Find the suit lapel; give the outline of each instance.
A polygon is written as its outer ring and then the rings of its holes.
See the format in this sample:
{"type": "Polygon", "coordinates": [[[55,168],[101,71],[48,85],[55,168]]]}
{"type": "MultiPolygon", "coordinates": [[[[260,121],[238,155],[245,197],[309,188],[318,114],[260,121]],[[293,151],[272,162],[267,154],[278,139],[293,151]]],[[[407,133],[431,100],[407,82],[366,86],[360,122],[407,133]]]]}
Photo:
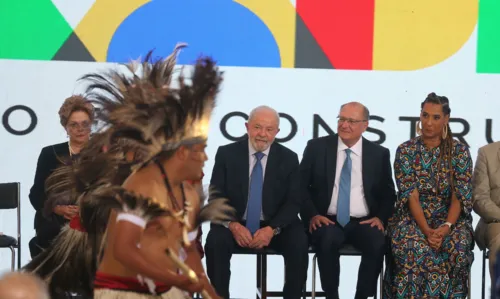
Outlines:
{"type": "Polygon", "coordinates": [[[371,176],[370,177],[370,172],[371,161],[368,154],[370,149],[370,145],[368,141],[363,137],[362,138],[362,177],[363,189],[365,193],[369,190],[369,185],[368,183],[371,176]]]}
{"type": "Polygon", "coordinates": [[[338,139],[338,135],[334,134],[327,140],[326,159],[326,165],[328,193],[329,195],[328,200],[329,202],[332,197],[334,184],[335,180],[337,160],[338,139]]]}
{"type": "Polygon", "coordinates": [[[269,151],[269,155],[267,159],[264,177],[263,192],[262,203],[262,207],[263,211],[266,211],[266,205],[272,201],[273,193],[272,194],[273,187],[272,189],[274,183],[276,179],[277,172],[279,168],[279,159],[278,146],[273,142],[269,151]]]}
{"type": "Polygon", "coordinates": [[[246,139],[240,142],[240,148],[242,160],[241,158],[238,162],[238,163],[242,170],[242,171],[237,172],[241,174],[240,181],[241,179],[241,189],[244,206],[246,207],[248,199],[249,189],[249,155],[248,142],[248,138],[246,138],[246,139]]]}

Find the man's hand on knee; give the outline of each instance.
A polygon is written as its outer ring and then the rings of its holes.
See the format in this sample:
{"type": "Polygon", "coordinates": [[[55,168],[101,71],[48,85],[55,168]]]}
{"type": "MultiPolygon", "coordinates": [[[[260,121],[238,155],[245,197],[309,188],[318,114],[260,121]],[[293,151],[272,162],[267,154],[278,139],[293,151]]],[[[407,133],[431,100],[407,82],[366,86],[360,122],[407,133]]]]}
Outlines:
{"type": "Polygon", "coordinates": [[[244,226],[237,222],[231,222],[229,225],[229,229],[233,235],[233,236],[237,243],[240,247],[249,247],[250,243],[252,242],[253,238],[249,230],[244,226]]]}

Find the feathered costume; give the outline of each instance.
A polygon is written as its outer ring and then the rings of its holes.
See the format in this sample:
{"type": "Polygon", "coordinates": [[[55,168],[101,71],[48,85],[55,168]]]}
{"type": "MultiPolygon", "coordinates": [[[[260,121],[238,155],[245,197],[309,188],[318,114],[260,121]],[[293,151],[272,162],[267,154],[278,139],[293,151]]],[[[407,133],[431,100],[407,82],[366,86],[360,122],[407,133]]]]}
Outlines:
{"type": "MultiPolygon", "coordinates": [[[[99,107],[98,119],[104,127],[112,131],[109,137],[111,143],[117,138],[131,140],[146,147],[148,155],[143,166],[152,163],[158,163],[158,158],[167,156],[182,146],[188,146],[203,143],[207,140],[209,122],[222,76],[212,59],[204,57],[197,60],[188,85],[181,73],[178,82],[178,88],[170,87],[177,53],[185,45],[179,45],[169,57],[153,62],[149,53],[142,63],[132,63],[127,65],[129,75],[115,70],[105,74],[90,74],[83,78],[91,82],[88,91],[89,98],[99,107]]],[[[226,204],[226,199],[216,199],[204,206],[200,203],[201,208],[195,220],[195,227],[191,227],[187,211],[193,210],[189,202],[185,202],[182,212],[175,211],[151,198],[145,198],[124,190],[116,185],[98,187],[93,193],[98,202],[115,209],[118,214],[117,219],[129,221],[131,217],[144,224],[160,215],[168,215],[178,221],[183,226],[183,238],[179,241],[185,249],[195,239],[187,233],[194,230],[204,221],[219,222],[231,220],[234,210],[226,204]]],[[[116,295],[114,289],[99,283],[103,282],[96,277],[94,298],[126,298],[125,293],[120,291],[116,295]]],[[[193,271],[189,269],[177,253],[167,250],[166,254],[175,262],[178,267],[194,281],[198,280],[193,271]]],[[[184,298],[185,294],[169,287],[170,291],[163,293],[161,298],[184,298]]],[[[148,278],[141,277],[152,294],[162,291],[148,278]]],[[[134,290],[127,290],[131,298],[149,298],[149,295],[134,293],[134,290]]],[[[202,292],[202,296],[208,298],[208,294],[202,292]]],[[[200,196],[200,201],[204,200],[206,196],[200,196]]]]}
{"type": "Polygon", "coordinates": [[[80,153],[78,159],[73,163],[59,168],[46,180],[46,188],[48,199],[44,208],[51,211],[56,205],[77,204],[80,210],[78,216],[72,219],[61,231],[48,248],[23,267],[23,271],[33,272],[47,282],[52,298],[67,298],[67,293],[77,293],[87,297],[93,297],[93,282],[98,263],[97,258],[109,216],[110,207],[101,203],[95,193],[98,188],[104,185],[121,185],[126,178],[130,175],[133,165],[144,162],[149,155],[145,147],[131,140],[122,139],[116,139],[110,144],[109,136],[112,131],[108,130],[94,135],[80,153]],[[133,153],[133,160],[125,159],[128,153],[133,153]]]}
{"type": "MultiPolygon", "coordinates": [[[[213,100],[204,101],[210,105],[196,105],[196,100],[203,100],[204,86],[207,73],[200,72],[202,64],[198,64],[191,89],[184,85],[181,77],[181,87],[175,96],[165,100],[164,111],[151,111],[162,105],[161,101],[147,100],[152,94],[152,88],[159,88],[161,95],[166,96],[175,64],[176,52],[183,46],[181,45],[165,60],[152,65],[146,63],[142,64],[142,76],[130,79],[113,72],[110,77],[98,75],[89,75],[84,77],[92,82],[89,88],[90,95],[94,95],[94,100],[104,108],[100,117],[106,127],[91,139],[86,148],[82,151],[76,164],[59,168],[47,181],[48,201],[49,208],[61,203],[61,199],[68,201],[66,204],[78,201],[81,213],[67,225],[49,248],[27,265],[24,270],[34,272],[48,282],[54,297],[62,297],[61,291],[76,293],[91,297],[93,282],[98,261],[97,257],[106,227],[110,209],[114,201],[103,200],[103,196],[122,190],[103,186],[120,186],[135,166],[149,160],[164,149],[173,149],[182,144],[195,143],[205,139],[209,114],[213,106],[213,100]],[[157,131],[163,125],[174,134],[152,138],[148,133],[157,131]],[[134,118],[119,114],[126,111],[127,105],[137,108],[134,118]],[[135,154],[132,162],[125,159],[125,155],[131,152],[135,154]],[[184,125],[195,124],[188,130],[181,130],[184,125]],[[170,120],[162,123],[162,118],[170,120]]],[[[223,218],[230,209],[223,205],[223,201],[215,201],[210,205],[201,210],[198,222],[223,218]]],[[[212,83],[220,83],[220,77],[210,60],[205,60],[205,71],[212,69],[212,83]]],[[[207,90],[214,95],[216,90],[213,85],[207,90]]],[[[138,64],[131,64],[128,69],[133,70],[138,64]]],[[[188,237],[184,242],[189,243],[188,237]]],[[[149,61],[150,54],[145,61],[149,61]]]]}

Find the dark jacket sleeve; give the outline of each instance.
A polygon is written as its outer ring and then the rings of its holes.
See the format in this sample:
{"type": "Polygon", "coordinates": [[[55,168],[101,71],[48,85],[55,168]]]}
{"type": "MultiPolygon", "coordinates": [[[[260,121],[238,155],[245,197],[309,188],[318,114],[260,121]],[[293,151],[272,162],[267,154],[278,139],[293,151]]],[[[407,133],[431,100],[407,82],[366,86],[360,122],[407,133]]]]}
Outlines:
{"type": "Polygon", "coordinates": [[[31,203],[33,207],[36,211],[40,211],[43,209],[45,201],[46,201],[45,184],[46,179],[48,178],[51,172],[52,163],[51,148],[47,147],[41,150],[38,160],[35,175],[34,182],[30,190],[29,197],[31,203]]]}
{"type": "Polygon", "coordinates": [[[394,210],[394,206],[396,199],[396,194],[394,182],[392,176],[392,169],[390,159],[390,153],[388,149],[384,149],[383,156],[383,167],[380,185],[380,202],[381,200],[380,208],[376,216],[386,225],[388,220],[392,215],[394,210]]]}
{"type": "Polygon", "coordinates": [[[299,169],[300,173],[300,192],[303,202],[303,206],[301,210],[301,215],[302,221],[309,221],[313,217],[319,214],[311,197],[311,179],[313,174],[314,164],[314,157],[313,144],[311,139],[307,144],[305,148],[299,169]]]}
{"type": "Polygon", "coordinates": [[[227,197],[226,190],[225,170],[224,147],[219,147],[215,156],[215,161],[210,182],[210,189],[214,190],[216,197],[227,197]]]}
{"type": "Polygon", "coordinates": [[[281,228],[285,227],[291,223],[296,220],[301,208],[302,203],[302,199],[300,195],[300,190],[299,163],[298,159],[297,154],[293,153],[293,155],[290,155],[290,159],[291,167],[286,179],[285,185],[287,189],[286,194],[286,200],[285,204],[281,207],[276,215],[271,219],[269,223],[272,228],[280,227],[281,228]]]}

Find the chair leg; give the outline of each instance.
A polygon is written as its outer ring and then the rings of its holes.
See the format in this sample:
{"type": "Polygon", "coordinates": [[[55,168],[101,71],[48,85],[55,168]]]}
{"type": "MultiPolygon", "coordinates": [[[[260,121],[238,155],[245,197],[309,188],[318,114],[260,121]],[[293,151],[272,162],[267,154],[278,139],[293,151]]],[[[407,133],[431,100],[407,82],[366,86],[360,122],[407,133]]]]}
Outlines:
{"type": "Polygon", "coordinates": [[[261,280],[262,278],[261,287],[261,299],[267,299],[267,256],[268,255],[264,254],[262,256],[262,267],[261,280]]]}
{"type": "Polygon", "coordinates": [[[380,278],[379,289],[380,287],[379,293],[380,299],[384,298],[383,297],[383,287],[384,271],[384,267],[385,263],[383,263],[382,266],[380,274],[380,278]]]}
{"type": "Polygon", "coordinates": [[[257,286],[256,299],[260,299],[261,297],[261,292],[262,284],[261,286],[262,280],[262,276],[261,278],[262,270],[262,256],[261,254],[257,254],[257,286]]]}
{"type": "Polygon", "coordinates": [[[482,256],[482,280],[481,297],[482,299],[486,299],[485,294],[485,277],[486,257],[486,250],[484,250],[482,256]]]}
{"type": "Polygon", "coordinates": [[[311,299],[315,299],[315,295],[316,279],[316,272],[317,260],[317,256],[315,253],[313,257],[312,274],[312,284],[311,299]]]}
{"type": "Polygon", "coordinates": [[[21,268],[21,240],[22,239],[18,238],[18,245],[17,249],[18,259],[18,270],[22,269],[21,268]]]}
{"type": "Polygon", "coordinates": [[[468,297],[466,298],[471,299],[472,299],[471,296],[471,273],[469,270],[468,281],[468,297]]]}
{"type": "Polygon", "coordinates": [[[11,270],[14,271],[15,269],[15,264],[16,260],[15,253],[15,249],[13,247],[9,247],[11,251],[12,255],[11,262],[11,270]]]}

